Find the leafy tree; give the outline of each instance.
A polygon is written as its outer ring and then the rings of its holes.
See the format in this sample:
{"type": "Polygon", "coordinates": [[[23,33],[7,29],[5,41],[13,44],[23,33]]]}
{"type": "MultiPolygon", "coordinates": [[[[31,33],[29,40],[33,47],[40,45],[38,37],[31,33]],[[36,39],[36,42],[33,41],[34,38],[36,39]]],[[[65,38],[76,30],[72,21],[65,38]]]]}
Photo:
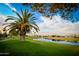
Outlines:
{"type": "Polygon", "coordinates": [[[60,16],[66,19],[72,19],[73,17],[73,15],[72,15],[74,11],[77,11],[79,7],[79,4],[75,3],[31,3],[33,4],[29,3],[23,3],[24,6],[31,6],[32,10],[34,11],[38,11],[39,12],[44,16],[52,18],[52,16],[58,13],[58,12],[62,15],[60,16]]]}

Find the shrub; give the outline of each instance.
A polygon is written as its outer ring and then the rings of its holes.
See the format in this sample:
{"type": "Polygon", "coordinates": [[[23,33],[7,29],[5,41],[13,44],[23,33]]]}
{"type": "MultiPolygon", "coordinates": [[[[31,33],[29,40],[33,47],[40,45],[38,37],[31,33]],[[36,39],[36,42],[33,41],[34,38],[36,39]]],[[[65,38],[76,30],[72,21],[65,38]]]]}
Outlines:
{"type": "Polygon", "coordinates": [[[76,43],[79,41],[72,41],[76,43]]]}
{"type": "Polygon", "coordinates": [[[6,33],[1,34],[3,33],[0,33],[0,40],[4,39],[8,36],[7,35],[6,33]]]}

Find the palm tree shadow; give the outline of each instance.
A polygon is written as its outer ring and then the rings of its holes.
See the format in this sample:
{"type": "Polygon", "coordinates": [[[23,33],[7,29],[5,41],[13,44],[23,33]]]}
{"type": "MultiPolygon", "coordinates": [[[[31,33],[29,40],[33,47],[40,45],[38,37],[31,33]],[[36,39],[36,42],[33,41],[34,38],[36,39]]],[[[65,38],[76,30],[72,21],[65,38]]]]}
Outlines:
{"type": "Polygon", "coordinates": [[[7,41],[3,42],[0,42],[0,53],[10,53],[8,54],[0,54],[3,56],[33,56],[46,55],[48,53],[44,50],[44,46],[41,45],[41,44],[28,41],[20,41],[16,40],[18,41],[14,40],[13,41],[14,42],[11,42],[10,41],[12,41],[12,40],[9,41],[10,42],[11,43],[8,43],[8,41],[7,41]],[[41,51],[42,51],[44,52],[40,54],[41,51]]]}
{"type": "Polygon", "coordinates": [[[6,43],[2,42],[0,42],[0,56],[5,56],[10,54],[6,51],[7,50],[7,46],[6,43]]]}

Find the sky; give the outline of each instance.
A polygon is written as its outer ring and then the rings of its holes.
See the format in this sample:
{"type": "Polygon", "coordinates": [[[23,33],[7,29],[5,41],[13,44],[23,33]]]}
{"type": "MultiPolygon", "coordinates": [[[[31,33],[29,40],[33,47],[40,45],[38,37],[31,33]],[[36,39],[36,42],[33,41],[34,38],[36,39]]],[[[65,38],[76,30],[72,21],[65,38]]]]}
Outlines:
{"type": "MultiPolygon", "coordinates": [[[[73,21],[75,22],[70,22],[74,20],[65,20],[60,16],[59,15],[55,15],[51,18],[53,19],[51,21],[50,18],[48,18],[44,16],[43,16],[39,13],[38,12],[34,12],[36,17],[37,17],[36,23],[37,23],[40,29],[40,32],[39,30],[38,34],[47,35],[47,34],[50,35],[55,34],[62,35],[66,35],[79,34],[79,20],[75,20],[73,21]]],[[[15,13],[12,12],[15,11],[16,11],[20,13],[20,9],[24,9],[22,10],[26,9],[26,7],[27,6],[23,6],[23,5],[19,3],[20,4],[15,3],[9,4],[11,3],[0,3],[0,28],[2,28],[2,24],[6,23],[4,22],[8,15],[9,16],[16,16],[17,17],[15,13]]],[[[74,13],[74,16],[78,16],[79,12],[79,11],[78,11],[74,13]]],[[[28,11],[29,10],[30,13],[31,9],[30,7],[29,7],[27,7],[28,11]]]]}

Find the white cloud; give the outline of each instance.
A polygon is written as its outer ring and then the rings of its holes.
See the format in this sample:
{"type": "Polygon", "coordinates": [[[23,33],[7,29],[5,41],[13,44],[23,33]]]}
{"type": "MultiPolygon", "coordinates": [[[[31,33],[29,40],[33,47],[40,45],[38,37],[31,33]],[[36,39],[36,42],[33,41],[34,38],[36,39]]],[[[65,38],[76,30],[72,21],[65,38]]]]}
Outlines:
{"type": "MultiPolygon", "coordinates": [[[[7,16],[0,14],[0,32],[3,33],[3,29],[6,25],[10,23],[14,21],[13,20],[6,22],[5,23],[5,19],[7,19],[7,16]],[[5,25],[2,24],[7,24],[5,25]]],[[[7,28],[8,30],[8,27],[7,28]]],[[[8,34],[8,31],[7,32],[8,34]]]]}
{"type": "Polygon", "coordinates": [[[16,8],[15,8],[8,3],[5,3],[5,5],[6,5],[13,11],[17,11],[16,8]]]}
{"type": "Polygon", "coordinates": [[[13,22],[14,22],[14,20],[10,20],[6,22],[5,21],[7,18],[7,16],[0,14],[0,28],[4,26],[2,25],[6,23],[7,24],[13,22]]]}
{"type": "Polygon", "coordinates": [[[0,32],[2,32],[3,26],[2,24],[6,23],[5,20],[7,17],[1,14],[0,15],[0,32]]]}
{"type": "Polygon", "coordinates": [[[73,23],[67,20],[62,19],[60,16],[53,16],[53,19],[51,21],[50,18],[44,17],[40,17],[42,18],[44,22],[40,24],[38,24],[40,29],[39,34],[55,34],[68,35],[75,34],[79,34],[79,22],[73,23]]]}
{"type": "MultiPolygon", "coordinates": [[[[39,24],[38,25],[40,29],[41,30],[37,33],[39,34],[43,34],[44,35],[49,34],[50,35],[55,34],[68,35],[75,34],[79,34],[79,22],[73,23],[69,21],[65,20],[64,20],[59,16],[53,16],[53,19],[51,21],[50,18],[45,17],[41,17],[44,22],[43,22],[39,24]]],[[[6,23],[4,22],[7,17],[5,15],[1,15],[0,13],[0,28],[2,28],[2,24],[6,23]]]]}
{"type": "Polygon", "coordinates": [[[8,17],[1,14],[0,15],[0,26],[3,26],[1,25],[5,23],[5,19],[8,17]]]}

